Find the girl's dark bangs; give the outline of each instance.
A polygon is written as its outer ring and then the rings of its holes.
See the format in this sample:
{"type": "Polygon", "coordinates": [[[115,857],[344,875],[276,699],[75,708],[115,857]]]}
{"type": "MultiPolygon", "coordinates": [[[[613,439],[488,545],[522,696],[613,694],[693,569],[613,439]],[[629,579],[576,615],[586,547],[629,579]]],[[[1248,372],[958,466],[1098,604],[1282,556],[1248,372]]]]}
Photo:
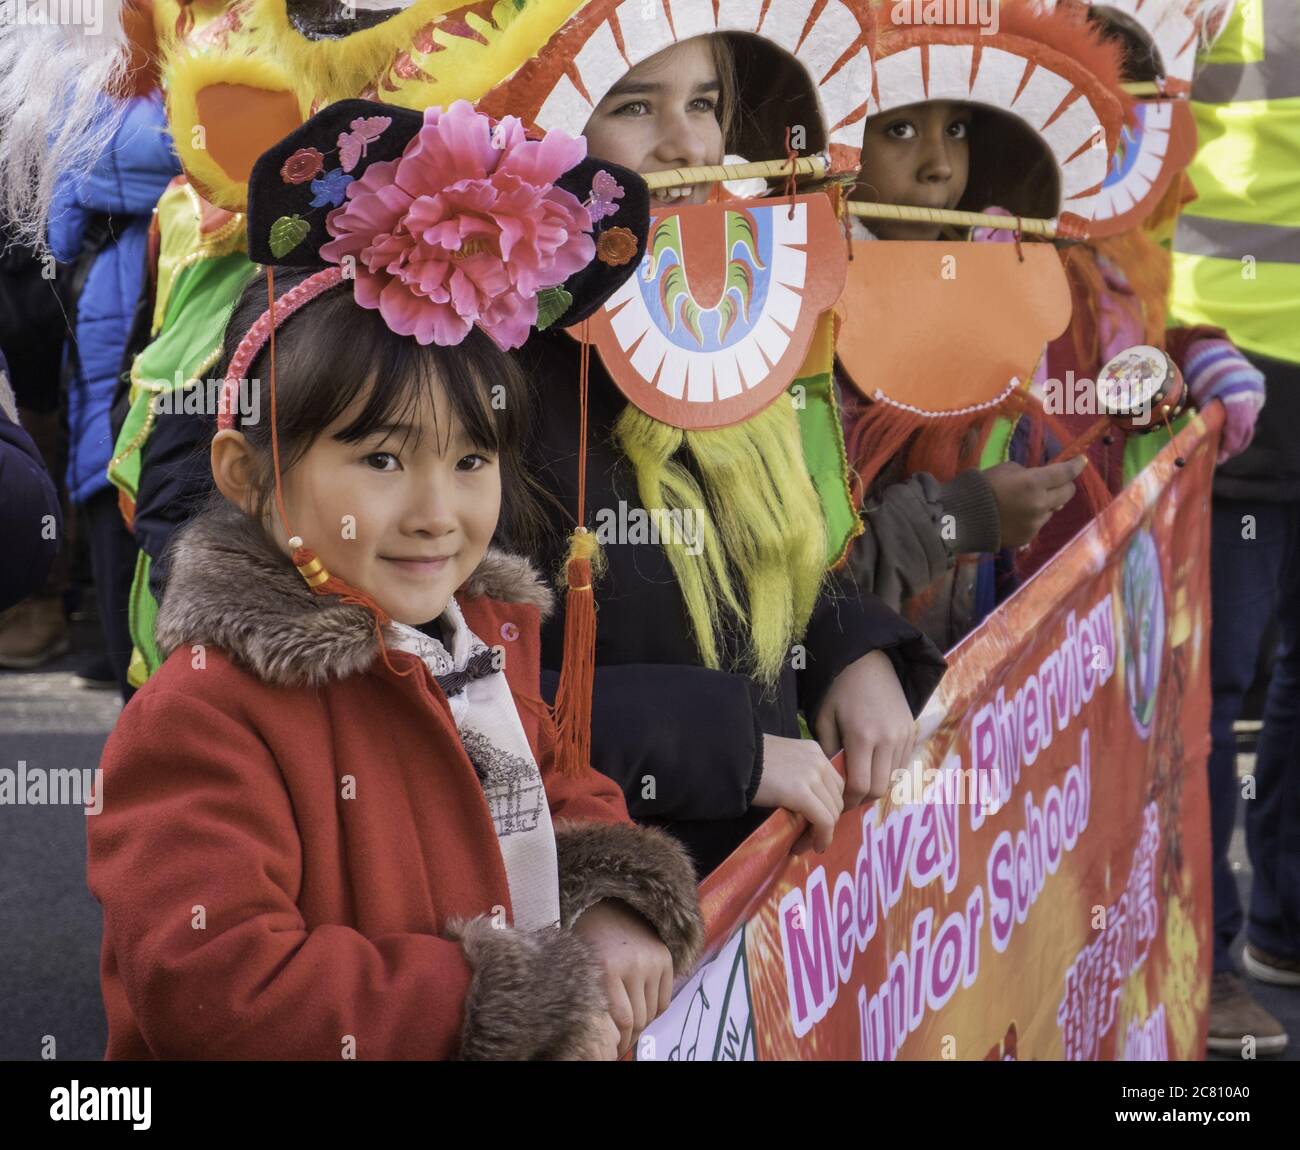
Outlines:
{"type": "MultiPolygon", "coordinates": [[[[542,531],[535,500],[542,491],[520,465],[519,450],[529,427],[530,391],[514,360],[502,351],[480,330],[472,329],[458,346],[421,346],[411,339],[395,337],[377,312],[358,308],[346,283],[285,320],[277,332],[277,427],[282,475],[298,463],[314,442],[364,394],[359,410],[336,438],[355,443],[384,427],[408,422],[422,400],[441,386],[449,408],[472,445],[499,457],[504,486],[512,493],[503,505],[498,537],[531,551],[542,531]]],[[[269,348],[263,348],[248,370],[249,378],[260,390],[263,418],[240,427],[255,453],[258,468],[257,517],[264,518],[274,491],[270,421],[269,348]]],[[[227,327],[221,369],[223,376],[242,337],[265,310],[265,283],[257,276],[246,287],[227,327]]],[[[281,295],[311,276],[312,268],[283,269],[275,281],[281,295]]]]}
{"type": "Polygon", "coordinates": [[[409,339],[393,339],[378,313],[368,312],[358,318],[354,310],[349,323],[332,329],[331,347],[321,347],[321,377],[330,381],[332,423],[368,384],[369,390],[359,413],[333,437],[344,443],[356,443],[388,426],[410,422],[422,401],[431,401],[440,386],[451,410],[473,445],[496,452],[502,437],[491,404],[482,353],[475,343],[481,333],[471,332],[463,344],[452,347],[422,346],[409,339]]]}

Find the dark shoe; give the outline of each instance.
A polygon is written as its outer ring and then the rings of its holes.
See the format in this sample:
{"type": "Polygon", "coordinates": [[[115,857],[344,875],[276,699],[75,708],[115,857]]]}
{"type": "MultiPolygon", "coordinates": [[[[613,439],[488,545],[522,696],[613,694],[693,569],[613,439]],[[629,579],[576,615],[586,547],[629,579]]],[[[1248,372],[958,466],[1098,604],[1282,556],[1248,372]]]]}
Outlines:
{"type": "Polygon", "coordinates": [[[1214,973],[1211,989],[1207,1049],[1212,1052],[1243,1057],[1247,1038],[1253,1038],[1256,1055],[1274,1055],[1282,1053],[1288,1045],[1288,1036],[1279,1021],[1252,998],[1240,976],[1233,972],[1214,973]]]}
{"type": "Polygon", "coordinates": [[[63,655],[69,647],[61,599],[57,596],[43,596],[22,601],[7,612],[0,623],[0,668],[27,670],[34,669],[63,655]]]}
{"type": "Polygon", "coordinates": [[[1258,981],[1273,985],[1287,987],[1300,987],[1300,959],[1277,956],[1264,951],[1249,943],[1244,947],[1243,962],[1247,974],[1258,981]]]}
{"type": "Polygon", "coordinates": [[[116,689],[117,682],[112,665],[106,654],[100,654],[83,664],[75,673],[75,680],[79,686],[94,689],[116,689]]]}

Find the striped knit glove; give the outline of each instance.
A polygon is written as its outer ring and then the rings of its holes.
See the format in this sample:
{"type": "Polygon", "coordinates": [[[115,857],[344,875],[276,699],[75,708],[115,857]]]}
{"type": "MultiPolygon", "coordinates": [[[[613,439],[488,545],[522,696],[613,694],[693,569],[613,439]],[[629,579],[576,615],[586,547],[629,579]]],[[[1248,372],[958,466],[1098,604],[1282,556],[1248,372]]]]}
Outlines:
{"type": "Polygon", "coordinates": [[[1231,341],[1224,339],[1201,339],[1192,344],[1181,367],[1192,401],[1202,410],[1213,400],[1220,400],[1225,407],[1226,417],[1217,462],[1222,463],[1245,451],[1252,440],[1258,415],[1265,401],[1265,383],[1263,374],[1244,357],[1231,341]]]}

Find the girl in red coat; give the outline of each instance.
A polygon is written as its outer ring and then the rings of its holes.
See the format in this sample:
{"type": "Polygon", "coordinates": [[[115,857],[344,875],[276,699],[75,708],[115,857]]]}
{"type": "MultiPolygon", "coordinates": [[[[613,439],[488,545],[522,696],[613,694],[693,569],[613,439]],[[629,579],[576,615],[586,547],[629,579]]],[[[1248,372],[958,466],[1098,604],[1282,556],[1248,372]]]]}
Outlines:
{"type": "MultiPolygon", "coordinates": [[[[515,456],[527,419],[527,391],[507,354],[536,321],[538,292],[564,287],[578,309],[597,307],[618,284],[614,269],[590,266],[597,231],[581,198],[597,172],[579,140],[526,140],[516,121],[494,124],[465,104],[421,114],[351,100],[328,108],[259,160],[250,183],[249,240],[254,259],[312,265],[251,283],[228,325],[221,421],[210,455],[220,498],[178,537],[156,632],[167,661],[125,710],[104,752],[103,813],[89,821],[89,882],[105,913],[101,972],[112,1058],[613,1058],[668,1003],[673,979],[691,963],[703,938],[691,864],[669,837],[631,825],[618,786],[589,768],[563,774],[554,767],[554,730],[539,699],[539,627],[552,595],[528,563],[494,544],[527,536],[527,490],[515,456]]],[[[614,171],[630,190],[620,223],[644,239],[646,194],[631,172],[614,171]]]]}

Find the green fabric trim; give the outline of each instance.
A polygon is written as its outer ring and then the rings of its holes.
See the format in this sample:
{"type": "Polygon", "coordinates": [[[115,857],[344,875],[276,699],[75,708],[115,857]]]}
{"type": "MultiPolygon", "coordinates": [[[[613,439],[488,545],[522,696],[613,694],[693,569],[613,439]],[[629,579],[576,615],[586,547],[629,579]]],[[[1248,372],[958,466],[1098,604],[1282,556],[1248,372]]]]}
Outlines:
{"type": "Polygon", "coordinates": [[[158,255],[155,303],[151,331],[156,334],[164,323],[171,298],[170,294],[179,274],[185,268],[185,261],[201,249],[201,207],[197,202],[197,195],[188,182],[172,184],[161,196],[155,208],[155,221],[161,241],[158,255]]]}
{"type": "Polygon", "coordinates": [[[117,440],[108,470],[109,480],[134,501],[139,488],[141,450],[153,428],[153,396],[193,385],[220,360],[225,329],[234,307],[248,282],[259,269],[241,252],[213,259],[204,259],[183,268],[172,289],[166,320],[160,333],[136,358],[131,369],[131,405],[117,440]]]}
{"type": "Polygon", "coordinates": [[[979,470],[986,470],[1008,460],[1012,437],[1016,421],[1003,417],[998,417],[995,422],[982,450],[979,465],[979,470]]]}
{"type": "Polygon", "coordinates": [[[822,506],[827,538],[827,566],[832,569],[842,563],[853,540],[864,531],[852,497],[843,430],[832,376],[830,372],[796,379],[788,390],[797,414],[805,461],[822,506]]]}
{"type": "MultiPolygon", "coordinates": [[[[1163,426],[1146,434],[1135,434],[1127,436],[1123,456],[1123,482],[1126,487],[1170,442],[1170,436],[1163,426]]],[[[1181,431],[1196,415],[1195,411],[1188,407],[1171,425],[1175,434],[1181,431]]]]}
{"type": "Polygon", "coordinates": [[[110,482],[134,501],[139,487],[140,461],[140,451],[152,428],[150,417],[153,392],[137,391],[133,388],[131,403],[114,448],[114,455],[106,472],[110,482]]]}
{"type": "Polygon", "coordinates": [[[135,573],[130,592],[129,605],[129,630],[135,646],[128,675],[129,680],[133,686],[141,686],[163,663],[154,636],[158,605],[149,588],[149,578],[151,567],[151,559],[143,550],[138,554],[135,573]]]}

